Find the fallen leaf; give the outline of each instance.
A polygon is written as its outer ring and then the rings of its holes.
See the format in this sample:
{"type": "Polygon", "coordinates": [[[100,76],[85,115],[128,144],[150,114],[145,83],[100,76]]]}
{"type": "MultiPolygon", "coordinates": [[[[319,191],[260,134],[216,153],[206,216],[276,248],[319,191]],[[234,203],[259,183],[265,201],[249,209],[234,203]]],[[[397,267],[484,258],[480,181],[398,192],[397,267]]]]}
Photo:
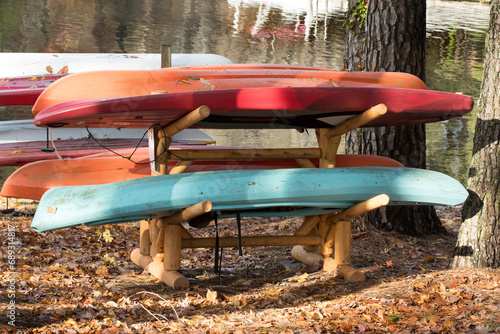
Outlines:
{"type": "Polygon", "coordinates": [[[340,325],[340,326],[343,331],[348,333],[351,332],[353,327],[352,324],[346,322],[341,324],[340,325]]]}
{"type": "Polygon", "coordinates": [[[341,87],[337,82],[331,79],[330,80],[330,81],[334,87],[341,87]]]}
{"type": "Polygon", "coordinates": [[[67,65],[65,66],[58,71],[57,74],[65,74],[69,73],[68,71],[68,67],[67,65]]]}
{"type": "Polygon", "coordinates": [[[105,276],[109,274],[108,269],[106,266],[104,266],[101,268],[102,269],[96,270],[96,274],[105,276]]]}
{"type": "Polygon", "coordinates": [[[247,305],[248,305],[248,300],[245,298],[237,298],[233,300],[233,304],[237,307],[241,309],[247,305]]]}
{"type": "Polygon", "coordinates": [[[295,325],[298,327],[309,327],[309,325],[306,321],[300,320],[299,320],[295,322],[295,325]]]}
{"type": "Polygon", "coordinates": [[[210,302],[214,304],[217,304],[218,302],[218,296],[217,291],[213,291],[209,289],[207,289],[207,292],[206,299],[210,302]]]}
{"type": "Polygon", "coordinates": [[[429,256],[426,256],[423,262],[426,263],[427,263],[435,259],[435,257],[431,255],[427,255],[429,256]]]}

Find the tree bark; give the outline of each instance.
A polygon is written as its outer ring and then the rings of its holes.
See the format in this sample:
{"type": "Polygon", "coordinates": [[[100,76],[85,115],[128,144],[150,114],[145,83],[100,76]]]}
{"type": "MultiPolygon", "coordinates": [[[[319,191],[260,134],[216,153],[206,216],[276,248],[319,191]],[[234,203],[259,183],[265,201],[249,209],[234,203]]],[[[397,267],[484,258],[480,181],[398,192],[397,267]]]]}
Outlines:
{"type": "Polygon", "coordinates": [[[364,41],[366,36],[365,29],[365,21],[363,18],[363,22],[360,22],[361,18],[355,16],[355,8],[360,5],[366,6],[366,0],[348,0],[348,9],[344,23],[344,27],[347,33],[346,40],[346,45],[344,57],[344,69],[351,71],[363,71],[365,64],[365,45],[364,41]]]}
{"type": "Polygon", "coordinates": [[[485,59],[482,85],[475,131],[473,152],[468,181],[469,197],[464,204],[462,212],[462,224],[460,228],[454,256],[453,267],[479,268],[483,267],[496,268],[500,267],[500,135],[500,5],[500,0],[494,0],[491,5],[491,10],[489,30],[489,39],[486,44],[487,49],[485,59]]]}
{"type": "MultiPolygon", "coordinates": [[[[366,56],[365,71],[385,71],[410,73],[425,81],[426,0],[401,1],[393,0],[370,0],[367,11],[365,48],[366,56]]],[[[361,129],[354,130],[346,135],[346,153],[352,153],[382,155],[395,159],[407,167],[426,168],[426,145],[425,124],[394,127],[385,127],[361,129]]],[[[423,206],[421,207],[387,207],[366,215],[364,219],[370,222],[378,228],[386,230],[395,230],[399,232],[416,236],[432,233],[447,233],[432,206],[423,206]]]]}

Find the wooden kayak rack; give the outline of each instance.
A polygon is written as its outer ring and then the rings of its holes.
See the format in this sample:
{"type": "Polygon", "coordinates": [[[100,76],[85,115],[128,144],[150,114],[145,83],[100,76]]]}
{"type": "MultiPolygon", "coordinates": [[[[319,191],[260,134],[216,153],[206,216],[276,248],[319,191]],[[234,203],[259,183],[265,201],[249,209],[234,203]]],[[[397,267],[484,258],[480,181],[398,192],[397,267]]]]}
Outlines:
{"type": "MultiPolygon", "coordinates": [[[[365,276],[362,272],[351,267],[351,220],[370,211],[389,204],[389,197],[383,193],[368,200],[341,211],[334,213],[304,217],[302,224],[293,235],[273,236],[243,236],[239,239],[230,237],[212,238],[195,238],[180,224],[190,221],[192,226],[206,226],[211,220],[212,202],[204,201],[183,210],[171,216],[140,222],[140,246],[132,251],[131,258],[134,263],[147,269],[154,276],[175,290],[188,288],[189,284],[188,279],[179,273],[181,260],[181,249],[186,248],[199,248],[267,246],[295,246],[292,250],[292,256],[299,261],[311,265],[322,265],[324,271],[341,273],[347,281],[365,281],[365,276]]],[[[301,167],[316,168],[309,158],[319,158],[319,168],[334,168],[337,151],[343,134],[366,124],[387,112],[386,105],[379,104],[331,129],[315,129],[319,148],[303,149],[246,149],[234,150],[228,149],[175,151],[175,157],[180,162],[168,172],[167,163],[172,156],[168,149],[173,135],[182,130],[188,128],[209,116],[211,112],[207,106],[201,106],[175,122],[166,126],[157,126],[149,131],[150,147],[155,150],[156,158],[152,164],[152,175],[176,174],[184,172],[195,159],[250,159],[254,158],[281,159],[296,159],[301,167]]]]}

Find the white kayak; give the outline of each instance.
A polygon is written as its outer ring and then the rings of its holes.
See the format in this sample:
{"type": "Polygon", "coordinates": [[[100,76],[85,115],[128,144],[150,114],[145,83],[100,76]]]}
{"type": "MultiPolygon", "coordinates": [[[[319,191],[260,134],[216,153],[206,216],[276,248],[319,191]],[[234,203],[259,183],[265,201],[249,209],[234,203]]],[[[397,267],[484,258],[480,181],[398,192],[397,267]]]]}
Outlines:
{"type": "MultiPolygon", "coordinates": [[[[0,122],[0,144],[6,144],[20,142],[24,142],[43,141],[47,139],[47,128],[43,128],[35,126],[32,120],[24,120],[4,121],[0,122]]],[[[89,130],[93,137],[97,139],[134,138],[139,139],[143,137],[147,140],[147,130],[143,129],[132,129],[100,128],[93,128],[89,130]]],[[[49,139],[58,140],[63,140],[89,138],[89,132],[84,128],[50,128],[49,139]]],[[[177,142],[184,141],[204,143],[216,143],[207,133],[199,129],[186,129],[173,136],[172,140],[177,142]]]]}
{"type": "MultiPolygon", "coordinates": [[[[40,75],[47,74],[51,72],[56,73],[66,66],[65,73],[72,73],[88,71],[109,70],[144,70],[159,69],[161,66],[161,54],[136,54],[102,53],[0,53],[0,78],[13,77],[25,75],[40,75]]],[[[172,66],[184,66],[218,64],[229,64],[233,63],[230,59],[216,54],[172,54],[172,66]]]]}

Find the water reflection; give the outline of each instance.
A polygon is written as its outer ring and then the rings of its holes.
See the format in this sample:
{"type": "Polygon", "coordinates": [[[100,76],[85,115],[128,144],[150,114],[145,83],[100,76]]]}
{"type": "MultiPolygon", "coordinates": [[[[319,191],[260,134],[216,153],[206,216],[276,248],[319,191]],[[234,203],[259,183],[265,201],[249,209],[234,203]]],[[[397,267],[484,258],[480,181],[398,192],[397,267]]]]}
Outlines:
{"type": "MultiPolygon", "coordinates": [[[[305,65],[341,69],[343,65],[345,34],[342,24],[347,4],[346,0],[148,0],[137,1],[103,0],[90,2],[82,0],[67,1],[63,0],[1,0],[0,5],[0,52],[100,52],[157,53],[162,43],[171,43],[174,53],[216,53],[227,57],[238,63],[272,63],[305,65]]],[[[477,3],[429,0],[427,15],[428,38],[427,43],[427,84],[432,89],[469,94],[477,99],[479,95],[485,34],[489,19],[489,6],[477,3]]],[[[428,163],[430,168],[447,173],[463,181],[468,167],[474,128],[474,116],[469,116],[462,119],[428,125],[428,163]]],[[[238,131],[209,131],[220,144],[258,146],[315,146],[314,136],[290,131],[282,132],[238,131]]],[[[30,108],[0,108],[0,119],[31,118],[30,108]]]]}
{"type": "Polygon", "coordinates": [[[329,16],[338,15],[343,15],[347,8],[347,1],[342,0],[310,1],[298,0],[293,1],[279,0],[262,1],[250,0],[228,0],[229,5],[235,8],[234,22],[233,27],[236,31],[241,31],[240,26],[241,8],[258,8],[254,25],[250,29],[252,37],[257,38],[262,37],[270,39],[287,39],[302,38],[309,41],[310,38],[319,39],[327,39],[328,26],[327,24],[329,16]],[[281,23],[291,24],[291,27],[272,26],[271,19],[277,10],[281,18],[281,23]],[[320,35],[319,30],[322,30],[320,35]]]}
{"type": "Polygon", "coordinates": [[[427,32],[443,32],[460,30],[474,32],[484,33],[485,29],[489,23],[489,12],[490,6],[484,3],[463,1],[447,1],[427,0],[427,32]]]}
{"type": "MultiPolygon", "coordinates": [[[[428,1],[427,20],[428,31],[427,48],[427,84],[430,89],[463,93],[474,97],[477,102],[480,91],[484,53],[485,33],[489,23],[489,6],[478,3],[471,3],[436,1],[428,1]]],[[[472,153],[477,105],[472,113],[459,119],[427,125],[428,148],[427,163],[430,169],[437,170],[456,177],[461,181],[465,182],[472,153]]]]}

